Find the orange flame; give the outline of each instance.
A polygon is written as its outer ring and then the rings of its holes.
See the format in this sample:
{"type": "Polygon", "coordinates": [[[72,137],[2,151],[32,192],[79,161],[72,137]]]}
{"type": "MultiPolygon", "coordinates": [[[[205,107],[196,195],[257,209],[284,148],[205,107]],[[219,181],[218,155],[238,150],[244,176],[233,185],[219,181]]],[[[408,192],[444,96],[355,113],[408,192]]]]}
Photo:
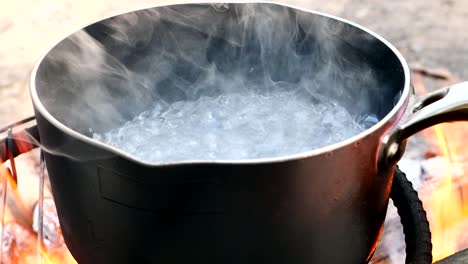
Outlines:
{"type": "MultiPolygon", "coordinates": [[[[38,196],[34,189],[34,184],[28,181],[21,183],[17,186],[17,182],[12,175],[12,171],[5,166],[4,161],[0,161],[0,183],[9,183],[0,188],[0,193],[6,192],[7,196],[7,200],[5,204],[5,213],[2,220],[5,225],[1,226],[2,240],[1,239],[2,249],[0,263],[7,264],[75,264],[77,263],[74,259],[64,243],[62,238],[62,244],[50,246],[40,243],[38,235],[33,229],[31,225],[33,221],[32,206],[37,201],[38,196]]],[[[30,151],[33,147],[29,142],[27,133],[16,133],[15,138],[16,147],[22,153],[30,151]]],[[[22,170],[26,164],[18,164],[17,169],[22,170]]],[[[22,181],[27,176],[22,174],[22,181]]],[[[5,149],[3,144],[2,148],[5,149]]],[[[9,163],[7,159],[6,163],[9,163]]]]}
{"type": "MultiPolygon", "coordinates": [[[[434,185],[426,186],[423,187],[421,197],[428,215],[432,234],[433,252],[434,261],[442,259],[468,246],[468,244],[463,245],[463,238],[468,222],[468,203],[463,202],[468,198],[468,193],[460,179],[465,175],[462,164],[459,159],[464,147],[465,142],[468,134],[468,126],[464,123],[452,123],[434,126],[431,130],[425,131],[424,135],[432,142],[434,146],[438,147],[443,158],[443,175],[438,175],[434,185]]],[[[421,76],[414,76],[414,85],[418,93],[425,93],[425,88],[421,76]]]]}
{"type": "MultiPolygon", "coordinates": [[[[66,247],[63,247],[60,251],[55,253],[56,254],[46,252],[48,251],[42,250],[41,249],[40,255],[41,253],[42,263],[40,264],[77,264],[76,260],[73,258],[71,254],[66,247]]],[[[25,264],[29,264],[31,263],[27,263],[25,264]]],[[[36,261],[34,264],[37,263],[36,261]]]]}
{"type": "Polygon", "coordinates": [[[432,215],[431,227],[433,239],[433,255],[435,260],[439,260],[460,250],[459,243],[460,235],[464,232],[460,225],[466,220],[468,220],[468,215],[465,213],[468,208],[463,202],[463,198],[458,191],[457,187],[454,183],[454,178],[456,171],[460,166],[455,158],[457,156],[454,150],[446,140],[444,127],[438,126],[434,128],[444,159],[444,177],[431,194],[430,201],[426,202],[432,215]]]}

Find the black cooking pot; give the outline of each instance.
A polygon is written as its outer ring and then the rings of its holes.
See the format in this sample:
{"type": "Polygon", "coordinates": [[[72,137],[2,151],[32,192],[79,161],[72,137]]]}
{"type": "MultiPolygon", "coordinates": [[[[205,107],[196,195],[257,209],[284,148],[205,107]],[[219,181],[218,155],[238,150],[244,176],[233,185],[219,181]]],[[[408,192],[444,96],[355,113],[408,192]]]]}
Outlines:
{"type": "Polygon", "coordinates": [[[466,83],[440,90],[423,98],[414,98],[410,84],[408,66],[399,52],[381,37],[360,26],[342,19],[295,7],[269,3],[234,3],[230,4],[188,4],[158,7],[127,13],[95,23],[61,41],[46,54],[34,69],[31,80],[31,93],[40,137],[64,238],[74,257],[81,263],[362,263],[369,261],[383,226],[395,164],[403,153],[406,139],[418,131],[440,122],[468,119],[468,96],[466,83]],[[293,155],[249,160],[176,161],[168,163],[147,162],[92,138],[93,132],[104,132],[121,125],[149,107],[154,100],[169,102],[187,99],[192,84],[207,73],[206,65],[214,65],[219,73],[226,75],[226,86],[231,74],[243,74],[248,83],[259,83],[265,75],[273,82],[298,83],[306,80],[321,88],[316,92],[335,98],[354,115],[373,114],[381,120],[365,131],[347,140],[321,148],[293,155]]]}

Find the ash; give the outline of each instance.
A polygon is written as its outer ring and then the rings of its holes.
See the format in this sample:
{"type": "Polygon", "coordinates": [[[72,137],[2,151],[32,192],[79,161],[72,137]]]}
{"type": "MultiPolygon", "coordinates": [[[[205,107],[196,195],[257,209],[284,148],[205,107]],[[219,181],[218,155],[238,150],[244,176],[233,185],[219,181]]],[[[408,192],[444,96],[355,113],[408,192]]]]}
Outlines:
{"type": "Polygon", "coordinates": [[[213,97],[201,96],[196,100],[175,102],[169,105],[157,104],[122,126],[102,134],[94,134],[93,138],[116,147],[148,162],[170,162],[188,160],[235,160],[278,157],[308,151],[341,141],[353,136],[366,129],[376,119],[372,116],[364,118],[353,118],[346,109],[330,98],[309,94],[305,89],[301,89],[270,92],[261,94],[253,92],[234,93],[213,97]]]}

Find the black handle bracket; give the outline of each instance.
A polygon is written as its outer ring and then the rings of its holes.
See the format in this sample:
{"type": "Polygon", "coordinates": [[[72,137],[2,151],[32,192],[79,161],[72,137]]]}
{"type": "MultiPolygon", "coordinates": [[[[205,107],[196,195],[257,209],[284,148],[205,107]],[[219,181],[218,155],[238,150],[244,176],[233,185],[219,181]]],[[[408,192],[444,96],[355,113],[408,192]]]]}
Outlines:
{"type": "Polygon", "coordinates": [[[406,264],[428,264],[432,263],[432,248],[430,228],[426,215],[426,213],[416,191],[414,189],[411,183],[403,172],[397,168],[395,172],[391,193],[391,197],[397,209],[400,216],[404,231],[406,247],[406,264]]]}
{"type": "Polygon", "coordinates": [[[12,132],[12,128],[8,128],[8,135],[6,141],[6,152],[8,156],[8,161],[9,159],[10,163],[11,170],[9,170],[9,174],[12,176],[8,178],[11,180],[9,181],[12,188],[14,191],[17,187],[18,180],[16,166],[14,158],[12,151],[11,151],[13,147],[15,142],[14,141],[12,132]]]}
{"type": "Polygon", "coordinates": [[[0,134],[7,132],[7,136],[3,138],[0,137],[0,163],[2,163],[21,154],[28,152],[35,148],[39,147],[40,138],[38,130],[36,124],[25,128],[18,132],[13,132],[13,129],[18,127],[23,126],[35,120],[35,116],[29,117],[0,129],[0,134]]]}
{"type": "Polygon", "coordinates": [[[27,124],[32,121],[36,119],[32,116],[22,120],[9,125],[5,127],[0,129],[0,134],[6,132],[7,136],[4,138],[0,138],[0,166],[4,166],[2,163],[6,161],[10,161],[10,168],[5,168],[7,177],[11,187],[15,190],[17,188],[18,178],[15,161],[14,162],[14,158],[21,154],[31,151],[33,149],[38,147],[39,137],[37,126],[35,124],[24,129],[18,132],[13,133],[13,129],[27,124]]]}

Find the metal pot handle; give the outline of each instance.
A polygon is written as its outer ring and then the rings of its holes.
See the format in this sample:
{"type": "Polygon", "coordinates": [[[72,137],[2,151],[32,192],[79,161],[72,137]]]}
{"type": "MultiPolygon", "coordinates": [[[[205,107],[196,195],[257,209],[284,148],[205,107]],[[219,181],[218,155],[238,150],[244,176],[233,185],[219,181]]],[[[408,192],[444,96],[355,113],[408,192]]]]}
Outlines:
{"type": "Polygon", "coordinates": [[[418,100],[413,106],[409,117],[402,122],[399,123],[384,136],[382,140],[378,155],[378,169],[384,169],[394,165],[403,155],[405,148],[405,142],[408,138],[416,133],[429,127],[440,123],[458,121],[468,121],[468,82],[463,82],[449,87],[443,88],[416,99],[418,100]]]}

